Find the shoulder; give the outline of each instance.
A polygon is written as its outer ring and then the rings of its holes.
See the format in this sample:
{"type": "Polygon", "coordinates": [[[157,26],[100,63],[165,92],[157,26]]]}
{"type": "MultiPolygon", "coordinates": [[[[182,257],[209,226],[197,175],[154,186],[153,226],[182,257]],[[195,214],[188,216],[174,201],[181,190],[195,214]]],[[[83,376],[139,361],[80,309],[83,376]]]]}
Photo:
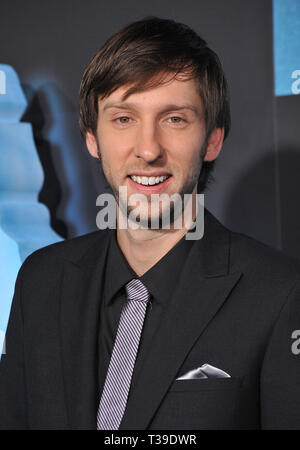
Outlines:
{"type": "Polygon", "coordinates": [[[240,233],[230,232],[231,246],[231,253],[230,255],[232,271],[240,271],[242,275],[239,292],[247,302],[250,300],[252,314],[258,314],[257,319],[264,322],[272,318],[272,323],[275,321],[285,305],[297,305],[297,310],[299,310],[300,304],[300,261],[278,250],[240,233]]]}
{"type": "Polygon", "coordinates": [[[41,248],[35,251],[26,258],[22,265],[20,270],[21,274],[24,272],[29,273],[33,271],[35,272],[43,270],[43,267],[49,274],[51,270],[55,271],[62,262],[67,261],[76,264],[86,257],[90,254],[100,254],[102,249],[110,237],[111,233],[111,230],[99,230],[84,235],[55,243],[41,248]]]}
{"type": "Polygon", "coordinates": [[[215,255],[220,259],[224,254],[226,258],[227,273],[240,273],[241,277],[236,290],[236,294],[250,304],[251,308],[255,308],[263,313],[270,309],[276,315],[286,301],[296,294],[300,300],[300,297],[297,292],[300,284],[300,262],[298,259],[288,255],[278,249],[274,248],[244,234],[232,231],[223,225],[209,213],[208,216],[208,226],[212,231],[210,241],[215,241],[214,245],[210,244],[209,248],[214,250],[215,255]]]}
{"type": "Polygon", "coordinates": [[[279,276],[292,279],[300,276],[300,260],[285,253],[282,250],[272,247],[244,234],[237,232],[231,230],[225,226],[209,212],[206,210],[206,220],[210,244],[209,249],[216,249],[217,253],[224,252],[227,256],[230,272],[238,271],[264,279],[271,277],[279,276]]]}
{"type": "Polygon", "coordinates": [[[231,266],[238,267],[247,272],[259,273],[265,277],[273,277],[278,276],[293,279],[296,277],[300,277],[300,260],[286,254],[282,251],[265,244],[257,240],[243,234],[229,231],[231,253],[230,251],[231,266]]]}

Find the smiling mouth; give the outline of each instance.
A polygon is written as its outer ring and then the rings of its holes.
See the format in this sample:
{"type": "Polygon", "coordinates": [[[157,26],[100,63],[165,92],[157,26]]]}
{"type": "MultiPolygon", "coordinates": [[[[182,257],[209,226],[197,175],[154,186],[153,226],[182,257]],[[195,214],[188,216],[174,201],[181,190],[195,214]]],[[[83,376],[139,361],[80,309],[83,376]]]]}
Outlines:
{"type": "Polygon", "coordinates": [[[131,180],[138,184],[145,186],[155,186],[161,184],[167,180],[171,175],[166,175],[154,177],[155,176],[149,177],[145,176],[131,175],[133,176],[129,176],[131,180]]]}

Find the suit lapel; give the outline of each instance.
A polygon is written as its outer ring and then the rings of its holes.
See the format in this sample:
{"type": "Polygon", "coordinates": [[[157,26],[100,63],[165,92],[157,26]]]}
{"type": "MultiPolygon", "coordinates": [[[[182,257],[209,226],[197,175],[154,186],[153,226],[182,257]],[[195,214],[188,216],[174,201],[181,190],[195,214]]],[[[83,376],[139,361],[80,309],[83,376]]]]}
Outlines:
{"type": "Polygon", "coordinates": [[[229,233],[207,212],[205,223],[207,230],[202,240],[195,242],[185,265],[175,292],[163,316],[150,350],[138,376],[134,390],[130,394],[125,413],[121,424],[120,429],[146,429],[168,389],[192,347],[221,307],[240,278],[241,272],[229,274],[229,233]]]}
{"type": "Polygon", "coordinates": [[[77,262],[65,261],[61,293],[61,334],[62,360],[65,388],[65,392],[70,428],[89,429],[96,429],[96,413],[99,394],[97,388],[97,342],[102,285],[104,272],[108,241],[108,233],[101,232],[94,246],[77,262]]]}
{"type": "MultiPolygon", "coordinates": [[[[229,273],[229,257],[230,253],[229,234],[210,214],[206,213],[205,225],[207,230],[202,240],[195,242],[185,265],[175,292],[164,314],[150,350],[137,378],[135,389],[131,392],[120,429],[147,429],[159,405],[192,347],[221,307],[240,278],[242,273],[229,273]]],[[[61,356],[70,429],[96,429],[96,414],[99,401],[99,393],[97,387],[97,347],[101,293],[110,231],[100,233],[93,246],[79,261],[65,261],[61,290],[61,356]]]]}

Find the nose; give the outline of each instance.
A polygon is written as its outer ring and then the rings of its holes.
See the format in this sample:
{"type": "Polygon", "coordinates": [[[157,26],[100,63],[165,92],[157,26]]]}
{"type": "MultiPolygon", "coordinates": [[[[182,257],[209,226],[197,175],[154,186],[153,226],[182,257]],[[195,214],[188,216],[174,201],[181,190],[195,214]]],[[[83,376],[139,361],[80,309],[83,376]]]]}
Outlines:
{"type": "Polygon", "coordinates": [[[141,126],[138,133],[137,140],[135,148],[135,155],[143,159],[149,163],[153,162],[162,156],[163,150],[159,139],[159,135],[154,124],[148,124],[141,126]]]}

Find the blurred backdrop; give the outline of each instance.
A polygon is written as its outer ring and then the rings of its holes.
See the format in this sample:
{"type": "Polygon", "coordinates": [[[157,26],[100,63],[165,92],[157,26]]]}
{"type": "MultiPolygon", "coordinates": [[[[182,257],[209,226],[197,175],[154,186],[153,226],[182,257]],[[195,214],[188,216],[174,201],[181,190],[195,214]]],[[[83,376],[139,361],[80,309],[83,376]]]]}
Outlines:
{"type": "MultiPolygon", "coordinates": [[[[9,65],[16,71],[25,99],[20,108],[13,121],[18,122],[16,131],[10,132],[17,141],[7,139],[8,125],[0,126],[0,253],[0,330],[5,330],[16,273],[23,258],[36,247],[96,230],[96,197],[101,193],[109,190],[97,161],[90,157],[78,130],[78,93],[80,81],[85,67],[91,57],[107,38],[129,22],[151,15],[174,19],[187,24],[200,34],[219,55],[229,82],[232,116],[232,129],[219,158],[214,173],[214,182],[210,184],[205,197],[206,206],[223,224],[236,231],[242,232],[300,258],[300,213],[298,209],[298,194],[300,190],[300,31],[300,0],[153,0],[149,2],[134,0],[108,2],[103,0],[11,0],[0,4],[0,64],[9,65]],[[28,190],[28,184],[32,176],[36,180],[30,202],[36,204],[35,214],[27,207],[18,220],[13,212],[24,200],[22,193],[28,190]],[[17,229],[22,227],[27,212],[30,226],[40,215],[42,205],[44,220],[35,228],[28,228],[27,235],[17,229]],[[30,124],[32,131],[32,142],[20,140],[22,123],[30,124]],[[15,189],[13,181],[20,178],[22,172],[22,183],[15,189]],[[22,143],[31,150],[24,156],[22,143]],[[9,189],[5,176],[10,173],[9,189]]],[[[0,124],[7,122],[5,96],[5,65],[0,70],[0,124]]]]}

